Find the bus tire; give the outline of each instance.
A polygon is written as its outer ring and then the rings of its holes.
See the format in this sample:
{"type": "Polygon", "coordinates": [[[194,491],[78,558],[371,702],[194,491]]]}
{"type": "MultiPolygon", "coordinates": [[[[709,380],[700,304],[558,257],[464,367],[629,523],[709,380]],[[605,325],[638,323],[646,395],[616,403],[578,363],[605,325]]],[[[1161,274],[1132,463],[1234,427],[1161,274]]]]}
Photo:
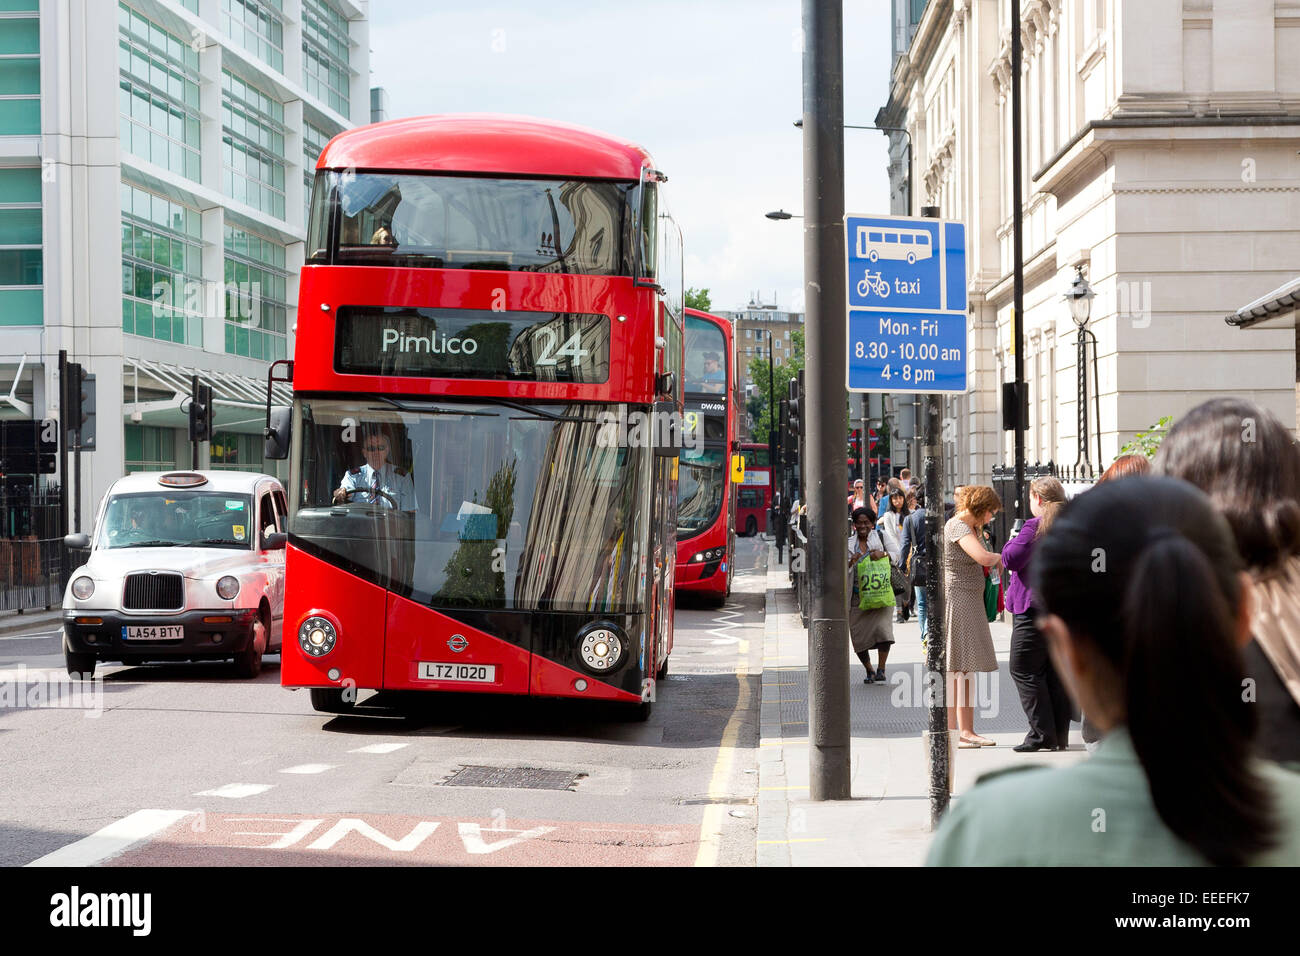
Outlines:
{"type": "Polygon", "coordinates": [[[756,519],[751,515],[746,519],[745,534],[748,537],[754,537],[757,533],[757,526],[756,519]]]}
{"type": "Polygon", "coordinates": [[[664,680],[669,671],[669,658],[665,658],[663,663],[656,673],[656,680],[664,680]]]}
{"type": "Polygon", "coordinates": [[[97,659],[95,654],[74,652],[65,645],[64,651],[66,671],[70,677],[75,678],[88,679],[92,678],[97,665],[97,659]]]}
{"type": "Polygon", "coordinates": [[[345,699],[343,688],[309,688],[311,703],[315,711],[323,713],[346,715],[352,713],[355,702],[355,696],[350,699],[345,699]]]}

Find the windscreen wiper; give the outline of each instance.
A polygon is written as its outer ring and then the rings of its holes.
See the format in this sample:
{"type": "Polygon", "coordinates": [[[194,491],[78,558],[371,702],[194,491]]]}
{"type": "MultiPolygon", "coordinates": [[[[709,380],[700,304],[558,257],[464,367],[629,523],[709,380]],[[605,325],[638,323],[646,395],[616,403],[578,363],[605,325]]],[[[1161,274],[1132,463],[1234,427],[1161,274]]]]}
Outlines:
{"type": "Polygon", "coordinates": [[[121,546],[127,548],[149,547],[172,546],[178,546],[179,542],[159,540],[153,540],[151,541],[139,542],[121,546]]]}

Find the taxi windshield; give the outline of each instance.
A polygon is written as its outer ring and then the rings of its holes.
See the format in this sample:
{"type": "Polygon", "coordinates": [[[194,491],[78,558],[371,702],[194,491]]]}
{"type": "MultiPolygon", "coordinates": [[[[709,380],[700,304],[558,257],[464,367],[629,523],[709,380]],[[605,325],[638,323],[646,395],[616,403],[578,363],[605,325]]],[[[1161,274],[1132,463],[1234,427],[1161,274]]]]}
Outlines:
{"type": "Polygon", "coordinates": [[[105,508],[97,546],[103,550],[136,547],[205,547],[249,549],[253,540],[252,502],[249,495],[224,493],[170,490],[116,495],[110,498],[105,508]]]}

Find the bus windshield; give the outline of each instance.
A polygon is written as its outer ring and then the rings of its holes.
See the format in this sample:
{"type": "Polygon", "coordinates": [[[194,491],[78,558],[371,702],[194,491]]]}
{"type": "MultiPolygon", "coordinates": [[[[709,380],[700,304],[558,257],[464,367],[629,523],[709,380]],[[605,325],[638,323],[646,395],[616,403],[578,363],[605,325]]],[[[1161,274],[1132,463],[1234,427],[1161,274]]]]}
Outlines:
{"type": "Polygon", "coordinates": [[[680,539],[706,530],[714,524],[721,508],[726,484],[725,453],[722,448],[711,448],[692,453],[683,450],[679,469],[677,530],[680,539]]]}
{"type": "Polygon", "coordinates": [[[318,174],[314,192],[308,255],[311,261],[329,261],[328,251],[323,248],[330,197],[336,194],[340,214],[335,261],[342,264],[538,272],[597,275],[631,275],[625,249],[631,246],[624,233],[631,226],[628,204],[637,184],[599,181],[490,178],[454,175],[326,172],[318,174]]]}
{"type": "Polygon", "coordinates": [[[295,499],[288,527],[295,544],[411,599],[435,608],[517,609],[592,612],[639,612],[647,559],[641,548],[649,533],[649,450],[608,446],[602,439],[602,412],[616,413],[617,406],[588,404],[519,406],[511,403],[388,400],[378,398],[343,400],[299,399],[294,429],[303,437],[293,467],[295,499]]]}
{"type": "Polygon", "coordinates": [[[726,344],[722,330],[712,323],[688,314],[686,318],[686,330],[684,386],[687,392],[699,393],[724,394],[727,390],[726,344]]]}

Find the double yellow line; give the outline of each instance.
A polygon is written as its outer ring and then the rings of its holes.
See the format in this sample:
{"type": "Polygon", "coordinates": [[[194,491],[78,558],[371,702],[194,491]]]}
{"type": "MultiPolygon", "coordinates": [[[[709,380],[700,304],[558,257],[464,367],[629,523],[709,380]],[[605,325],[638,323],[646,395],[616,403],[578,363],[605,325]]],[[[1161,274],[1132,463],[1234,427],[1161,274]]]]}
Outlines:
{"type": "MultiPolygon", "coordinates": [[[[735,706],[722,735],[707,795],[711,800],[725,799],[729,794],[729,783],[735,758],[740,730],[751,696],[748,683],[748,641],[738,638],[737,670],[738,694],[735,706]]],[[[711,867],[717,865],[721,842],[724,817],[724,806],[718,802],[706,805],[701,828],[701,834],[695,867],[711,867]]]]}

